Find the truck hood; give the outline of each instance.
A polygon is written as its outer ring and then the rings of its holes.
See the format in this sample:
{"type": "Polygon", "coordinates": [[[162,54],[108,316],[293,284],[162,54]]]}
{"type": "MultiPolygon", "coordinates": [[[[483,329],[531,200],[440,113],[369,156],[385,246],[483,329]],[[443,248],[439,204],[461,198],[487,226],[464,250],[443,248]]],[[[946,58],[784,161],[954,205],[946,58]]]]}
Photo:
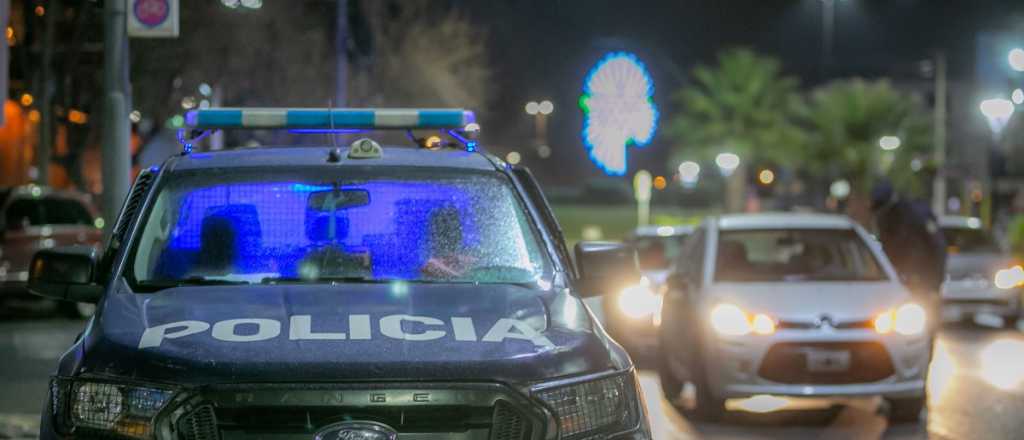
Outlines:
{"type": "Polygon", "coordinates": [[[380,380],[493,380],[514,383],[613,369],[608,338],[591,323],[590,315],[581,301],[564,290],[550,291],[510,285],[431,284],[370,284],[179,287],[151,294],[115,293],[107,295],[85,337],[85,353],[79,372],[177,383],[304,382],[380,380]]]}
{"type": "Polygon", "coordinates": [[[908,291],[900,283],[890,282],[781,282],[779,283],[724,283],[714,285],[708,298],[708,307],[713,307],[714,303],[727,302],[733,303],[750,313],[764,313],[781,321],[812,322],[826,314],[836,323],[872,319],[884,310],[901,305],[910,299],[908,291]]]}

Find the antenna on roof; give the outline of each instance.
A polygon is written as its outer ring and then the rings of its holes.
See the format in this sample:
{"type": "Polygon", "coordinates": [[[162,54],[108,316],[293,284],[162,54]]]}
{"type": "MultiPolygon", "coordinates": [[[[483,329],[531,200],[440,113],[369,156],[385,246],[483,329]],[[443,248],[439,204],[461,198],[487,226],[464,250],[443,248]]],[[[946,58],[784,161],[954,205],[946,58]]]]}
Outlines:
{"type": "Polygon", "coordinates": [[[328,115],[330,127],[330,131],[326,135],[330,138],[333,149],[338,150],[339,148],[336,137],[335,128],[333,108],[333,99],[329,99],[328,115]]]}

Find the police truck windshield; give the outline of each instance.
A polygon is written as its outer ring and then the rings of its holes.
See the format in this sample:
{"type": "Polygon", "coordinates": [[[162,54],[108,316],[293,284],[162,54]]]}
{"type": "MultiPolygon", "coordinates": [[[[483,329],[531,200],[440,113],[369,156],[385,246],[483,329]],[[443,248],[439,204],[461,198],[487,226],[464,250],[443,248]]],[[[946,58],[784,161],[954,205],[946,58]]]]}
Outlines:
{"type": "Polygon", "coordinates": [[[232,284],[412,281],[424,282],[532,283],[548,271],[549,263],[523,209],[506,179],[492,174],[462,172],[458,174],[401,172],[397,171],[363,176],[346,172],[346,177],[255,173],[220,174],[181,172],[170,177],[154,202],[135,247],[129,278],[138,289],[151,290],[188,284],[232,284]]]}

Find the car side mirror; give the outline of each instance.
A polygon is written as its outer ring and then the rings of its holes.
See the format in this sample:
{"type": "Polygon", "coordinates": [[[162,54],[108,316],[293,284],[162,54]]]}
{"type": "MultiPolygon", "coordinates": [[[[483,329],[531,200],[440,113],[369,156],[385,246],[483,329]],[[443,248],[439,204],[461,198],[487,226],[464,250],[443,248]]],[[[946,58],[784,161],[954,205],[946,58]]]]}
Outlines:
{"type": "Polygon", "coordinates": [[[639,283],[641,275],[637,263],[636,252],[632,247],[620,243],[608,242],[581,242],[576,244],[574,251],[576,261],[580,274],[578,282],[580,296],[585,297],[597,296],[605,293],[618,291],[625,287],[639,283]]]}
{"type": "Polygon", "coordinates": [[[89,246],[69,246],[38,251],[34,256],[31,263],[29,272],[28,289],[34,294],[49,298],[66,301],[90,303],[97,303],[102,293],[102,287],[94,283],[94,277],[98,259],[97,251],[89,246]]]}

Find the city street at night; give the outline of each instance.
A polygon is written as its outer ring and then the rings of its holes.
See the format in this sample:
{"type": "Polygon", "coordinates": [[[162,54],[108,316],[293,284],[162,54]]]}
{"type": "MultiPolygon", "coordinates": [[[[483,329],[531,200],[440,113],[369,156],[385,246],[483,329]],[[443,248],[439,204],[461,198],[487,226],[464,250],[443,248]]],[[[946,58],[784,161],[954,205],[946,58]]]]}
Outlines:
{"type": "Polygon", "coordinates": [[[1024,0],[0,0],[6,42],[0,48],[0,221],[0,440],[500,440],[847,439],[1024,440],[1024,0]]]}

